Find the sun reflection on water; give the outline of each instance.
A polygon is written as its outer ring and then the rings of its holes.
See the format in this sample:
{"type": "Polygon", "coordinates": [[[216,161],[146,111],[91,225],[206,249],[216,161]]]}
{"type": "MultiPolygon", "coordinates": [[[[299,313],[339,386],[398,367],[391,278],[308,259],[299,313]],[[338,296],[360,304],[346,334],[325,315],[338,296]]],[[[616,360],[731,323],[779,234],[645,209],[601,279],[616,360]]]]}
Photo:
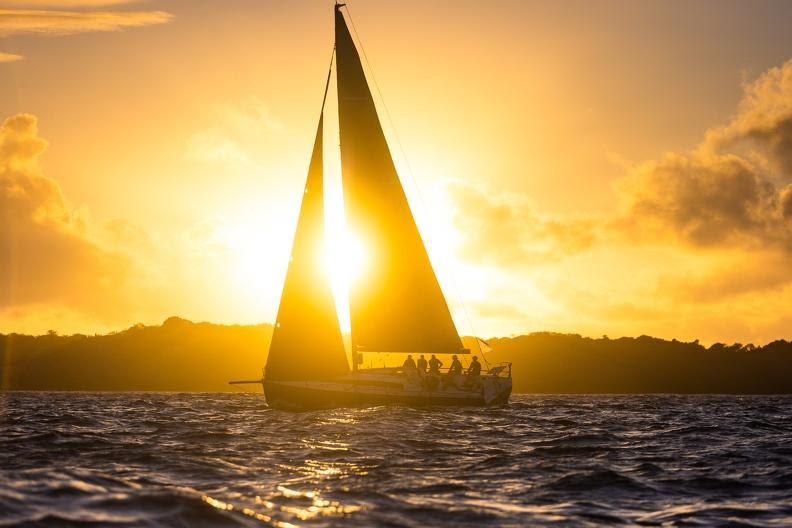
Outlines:
{"type": "Polygon", "coordinates": [[[329,451],[349,451],[349,445],[342,442],[339,442],[327,440],[317,441],[313,441],[306,439],[300,440],[303,445],[312,449],[317,449],[329,451]]]}
{"type": "Polygon", "coordinates": [[[360,507],[351,505],[342,505],[341,502],[322,499],[317,491],[300,491],[287,488],[283,486],[277,486],[277,492],[270,498],[275,500],[279,498],[306,503],[302,505],[292,505],[278,504],[272,500],[256,496],[255,503],[265,509],[267,513],[247,507],[235,508],[233,504],[205,495],[201,497],[202,501],[217,509],[230,512],[236,510],[247,516],[279,528],[297,528],[294,524],[278,520],[273,516],[280,512],[293,516],[303,521],[322,516],[333,516],[350,514],[360,510],[360,507]]]}
{"type": "Polygon", "coordinates": [[[259,491],[255,494],[231,498],[236,504],[228,502],[230,496],[224,495],[225,502],[204,494],[202,500],[213,507],[224,511],[240,513],[269,525],[281,527],[295,526],[279,519],[303,522],[325,517],[336,518],[360,511],[363,506],[338,500],[332,491],[340,489],[338,483],[347,479],[367,476],[374,465],[349,461],[355,450],[347,440],[349,427],[359,423],[360,417],[354,412],[344,411],[326,413],[313,424],[323,434],[306,434],[294,439],[294,443],[302,452],[302,456],[286,464],[278,464],[274,467],[282,476],[274,488],[251,482],[259,491]]]}
{"type": "MultiPolygon", "coordinates": [[[[332,483],[352,477],[367,476],[371,466],[343,461],[326,461],[306,458],[301,464],[291,465],[278,465],[278,469],[286,474],[297,475],[280,482],[270,494],[255,495],[255,507],[237,508],[233,504],[205,495],[201,499],[215,508],[226,511],[238,511],[243,514],[274,526],[286,527],[295,525],[278,520],[278,517],[286,516],[304,521],[322,517],[331,517],[347,515],[360,511],[362,506],[343,503],[335,499],[325,498],[322,494],[324,490],[333,489],[332,483]]],[[[348,444],[338,441],[314,441],[303,439],[302,443],[307,447],[332,453],[343,452],[349,449],[348,444]]]]}

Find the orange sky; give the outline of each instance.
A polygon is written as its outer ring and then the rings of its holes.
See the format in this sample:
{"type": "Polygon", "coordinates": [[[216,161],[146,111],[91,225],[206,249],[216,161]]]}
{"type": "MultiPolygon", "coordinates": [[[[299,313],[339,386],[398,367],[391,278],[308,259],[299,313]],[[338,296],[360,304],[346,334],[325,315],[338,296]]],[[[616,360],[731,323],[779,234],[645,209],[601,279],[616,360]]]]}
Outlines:
{"type": "MultiPolygon", "coordinates": [[[[670,338],[762,343],[792,336],[792,66],[791,4],[783,2],[556,2],[405,1],[389,3],[359,0],[347,2],[393,123],[380,110],[403,181],[461,333],[488,336],[548,330],[610,336],[647,334],[670,338]]],[[[0,122],[0,192],[0,332],[101,332],[141,322],[154,324],[173,314],[197,320],[249,323],[274,320],[310,151],[332,40],[332,1],[236,1],[10,0],[0,8],[0,122]]],[[[331,224],[340,198],[337,167],[329,166],[331,224]]],[[[330,141],[325,155],[338,157],[330,141]]]]}

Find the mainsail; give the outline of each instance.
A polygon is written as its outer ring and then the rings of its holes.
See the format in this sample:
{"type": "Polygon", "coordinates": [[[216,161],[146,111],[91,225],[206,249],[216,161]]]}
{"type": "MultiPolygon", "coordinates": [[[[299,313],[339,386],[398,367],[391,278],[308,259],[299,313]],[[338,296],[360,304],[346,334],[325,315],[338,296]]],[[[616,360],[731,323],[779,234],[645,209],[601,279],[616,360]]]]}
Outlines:
{"type": "Polygon", "coordinates": [[[365,269],[350,287],[350,318],[353,344],[360,351],[448,353],[460,352],[462,345],[411,212],[392,159],[363,70],[360,59],[338,4],[335,11],[338,105],[344,199],[348,228],[360,242],[366,254],[365,269]]]}
{"type": "Polygon", "coordinates": [[[323,117],[320,117],[291,255],[265,372],[265,378],[274,381],[326,380],[345,374],[349,371],[330,283],[322,262],[322,250],[324,242],[323,152],[323,117]]]}

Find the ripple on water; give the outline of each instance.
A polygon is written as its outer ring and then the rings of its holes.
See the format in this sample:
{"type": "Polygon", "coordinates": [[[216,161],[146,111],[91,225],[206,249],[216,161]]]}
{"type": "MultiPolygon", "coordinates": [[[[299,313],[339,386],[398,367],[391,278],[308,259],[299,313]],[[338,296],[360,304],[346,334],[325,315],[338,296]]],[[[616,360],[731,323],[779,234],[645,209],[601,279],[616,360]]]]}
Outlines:
{"type": "Polygon", "coordinates": [[[621,524],[705,524],[792,525],[792,397],[642,396],[515,396],[511,405],[497,410],[381,407],[294,414],[267,409],[260,394],[180,394],[0,393],[0,525],[194,526],[385,525],[530,525],[561,522],[578,525],[621,524]]]}

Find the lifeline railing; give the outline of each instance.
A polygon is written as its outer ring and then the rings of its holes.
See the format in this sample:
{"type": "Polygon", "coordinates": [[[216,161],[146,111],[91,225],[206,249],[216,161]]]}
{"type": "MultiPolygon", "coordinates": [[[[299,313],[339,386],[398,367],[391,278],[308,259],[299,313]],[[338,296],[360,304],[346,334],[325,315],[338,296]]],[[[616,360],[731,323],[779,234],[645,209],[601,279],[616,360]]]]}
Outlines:
{"type": "MultiPolygon", "coordinates": [[[[511,377],[512,373],[512,362],[504,362],[496,365],[488,370],[482,370],[482,375],[488,375],[500,377],[511,377]]],[[[400,366],[384,368],[391,370],[395,373],[401,373],[405,372],[404,368],[400,366]]],[[[447,373],[450,369],[450,367],[443,367],[438,370],[442,373],[447,373]]],[[[461,375],[465,375],[464,369],[461,375]]],[[[427,370],[426,374],[428,374],[427,370]]]]}

